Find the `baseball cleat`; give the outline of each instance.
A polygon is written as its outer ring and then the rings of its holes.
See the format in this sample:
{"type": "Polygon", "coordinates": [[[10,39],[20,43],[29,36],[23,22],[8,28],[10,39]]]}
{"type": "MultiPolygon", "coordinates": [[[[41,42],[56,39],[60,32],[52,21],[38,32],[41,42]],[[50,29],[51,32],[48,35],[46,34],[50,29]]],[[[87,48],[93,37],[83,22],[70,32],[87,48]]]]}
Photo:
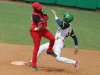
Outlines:
{"type": "Polygon", "coordinates": [[[32,68],[33,71],[37,71],[38,70],[37,67],[32,67],[32,68]]]}
{"type": "Polygon", "coordinates": [[[49,54],[55,57],[57,57],[57,55],[53,52],[48,52],[47,50],[47,54],[49,54]]]}
{"type": "Polygon", "coordinates": [[[76,62],[74,65],[75,69],[78,70],[79,68],[80,63],[81,62],[77,61],[76,62]]]}

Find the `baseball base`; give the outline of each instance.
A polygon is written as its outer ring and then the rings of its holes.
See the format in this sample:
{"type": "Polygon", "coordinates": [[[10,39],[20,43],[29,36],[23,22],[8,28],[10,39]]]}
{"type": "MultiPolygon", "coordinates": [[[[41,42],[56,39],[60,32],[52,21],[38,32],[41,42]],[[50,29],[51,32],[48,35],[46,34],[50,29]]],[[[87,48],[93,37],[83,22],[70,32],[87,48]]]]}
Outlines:
{"type": "Polygon", "coordinates": [[[12,65],[23,66],[27,64],[27,62],[23,61],[12,61],[11,63],[12,65]]]}

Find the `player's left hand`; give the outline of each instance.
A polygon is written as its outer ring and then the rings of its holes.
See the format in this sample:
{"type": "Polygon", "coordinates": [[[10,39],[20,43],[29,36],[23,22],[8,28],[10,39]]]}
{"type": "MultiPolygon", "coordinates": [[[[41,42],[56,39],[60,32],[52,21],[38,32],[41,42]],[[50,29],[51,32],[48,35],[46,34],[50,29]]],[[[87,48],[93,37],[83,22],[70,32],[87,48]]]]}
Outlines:
{"type": "Polygon", "coordinates": [[[74,53],[75,55],[78,54],[78,50],[74,50],[74,53]]]}
{"type": "Polygon", "coordinates": [[[56,14],[57,13],[53,10],[50,11],[52,12],[55,17],[56,14]]]}
{"type": "Polygon", "coordinates": [[[78,54],[78,46],[75,46],[74,54],[78,54]]]}

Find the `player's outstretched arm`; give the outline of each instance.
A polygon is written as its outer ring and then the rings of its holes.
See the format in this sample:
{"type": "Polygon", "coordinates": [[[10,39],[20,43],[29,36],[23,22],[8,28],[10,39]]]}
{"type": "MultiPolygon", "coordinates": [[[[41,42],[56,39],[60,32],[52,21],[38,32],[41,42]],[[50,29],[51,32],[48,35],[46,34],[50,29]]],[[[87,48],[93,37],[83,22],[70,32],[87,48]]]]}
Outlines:
{"type": "Polygon", "coordinates": [[[78,40],[75,34],[73,37],[72,35],[73,41],[74,39],[75,49],[74,54],[78,54],[78,40]]]}
{"type": "Polygon", "coordinates": [[[62,22],[58,17],[56,14],[57,13],[53,10],[50,11],[53,13],[53,14],[57,23],[59,27],[62,27],[62,22]]]}
{"type": "Polygon", "coordinates": [[[53,10],[50,11],[53,13],[54,17],[57,17],[56,12],[53,10]]]}

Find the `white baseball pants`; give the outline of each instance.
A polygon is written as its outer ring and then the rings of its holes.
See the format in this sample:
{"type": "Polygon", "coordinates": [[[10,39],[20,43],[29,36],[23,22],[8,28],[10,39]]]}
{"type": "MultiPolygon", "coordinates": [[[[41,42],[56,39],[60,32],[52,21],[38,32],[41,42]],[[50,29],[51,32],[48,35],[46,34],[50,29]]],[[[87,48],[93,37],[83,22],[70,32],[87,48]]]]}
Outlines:
{"type": "MultiPolygon", "coordinates": [[[[55,54],[58,56],[54,58],[57,60],[57,61],[66,63],[71,64],[75,64],[77,62],[73,60],[68,58],[63,57],[59,56],[61,55],[61,51],[63,48],[64,43],[62,39],[58,39],[54,41],[56,42],[55,43],[53,49],[55,53],[55,54]]],[[[49,43],[44,43],[46,44],[41,45],[38,52],[37,58],[38,58],[40,54],[44,51],[48,51],[47,50],[49,46],[49,43]]]]}

